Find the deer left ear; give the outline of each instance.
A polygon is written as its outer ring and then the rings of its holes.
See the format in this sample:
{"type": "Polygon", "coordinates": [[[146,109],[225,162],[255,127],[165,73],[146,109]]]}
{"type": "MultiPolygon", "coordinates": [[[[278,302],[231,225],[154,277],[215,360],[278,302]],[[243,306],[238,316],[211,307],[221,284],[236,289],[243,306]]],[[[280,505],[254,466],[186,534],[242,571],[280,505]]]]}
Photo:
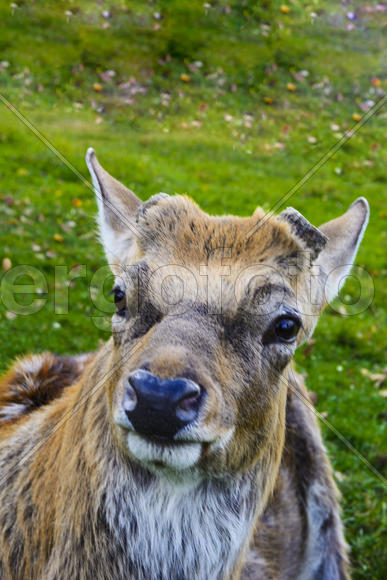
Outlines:
{"type": "Polygon", "coordinates": [[[368,201],[362,197],[356,200],[350,207],[347,212],[340,217],[324,224],[319,227],[319,230],[326,236],[328,241],[316,260],[315,265],[320,266],[327,277],[327,283],[325,289],[325,299],[328,303],[336,297],[346,277],[350,271],[356,256],[361,241],[368,223],[370,211],[368,201]]]}
{"type": "Polygon", "coordinates": [[[130,256],[135,253],[137,232],[135,225],[136,215],[142,204],[141,200],[131,191],[109,174],[99,163],[93,149],[87,150],[86,162],[92,177],[94,187],[98,204],[98,220],[100,235],[108,261],[113,271],[118,263],[130,260],[130,256]]]}

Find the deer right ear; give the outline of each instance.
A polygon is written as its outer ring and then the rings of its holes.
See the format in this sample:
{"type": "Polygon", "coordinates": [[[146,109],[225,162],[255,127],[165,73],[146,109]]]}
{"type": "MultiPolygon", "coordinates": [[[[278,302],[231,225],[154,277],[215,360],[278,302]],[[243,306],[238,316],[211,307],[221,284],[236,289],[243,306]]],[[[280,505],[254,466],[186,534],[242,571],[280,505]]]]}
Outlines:
{"type": "Polygon", "coordinates": [[[107,259],[113,271],[120,265],[130,262],[131,256],[135,255],[137,234],[136,225],[136,214],[142,204],[141,200],[131,191],[105,171],[99,163],[93,149],[89,148],[86,155],[86,162],[91,175],[98,204],[98,221],[101,240],[104,247],[107,259]]]}
{"type": "Polygon", "coordinates": [[[326,245],[317,258],[315,264],[321,267],[327,278],[325,286],[325,298],[328,303],[337,295],[345,279],[349,274],[356,256],[357,251],[368,223],[369,215],[369,206],[367,200],[361,197],[354,201],[345,214],[320,226],[319,229],[326,237],[328,241],[326,245]]]}

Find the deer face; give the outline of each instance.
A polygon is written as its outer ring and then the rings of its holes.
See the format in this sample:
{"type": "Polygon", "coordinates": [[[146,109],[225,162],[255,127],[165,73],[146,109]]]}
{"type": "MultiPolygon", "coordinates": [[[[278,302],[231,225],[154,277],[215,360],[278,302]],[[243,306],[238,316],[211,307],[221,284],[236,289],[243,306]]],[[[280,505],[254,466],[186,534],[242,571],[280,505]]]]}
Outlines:
{"type": "Polygon", "coordinates": [[[288,209],[279,216],[269,218],[259,209],[251,218],[209,217],[187,198],[160,194],[143,203],[102,169],[90,149],[87,160],[99,201],[99,224],[107,258],[116,277],[114,289],[116,308],[112,324],[111,378],[107,384],[113,428],[120,445],[131,458],[153,470],[218,475],[243,472],[259,461],[278,465],[284,437],[285,409],[289,364],[297,346],[311,334],[324,304],[336,294],[342,270],[325,285],[329,273],[339,265],[351,263],[368,217],[366,200],[357,200],[343,217],[317,229],[293,209],[288,209]]]}

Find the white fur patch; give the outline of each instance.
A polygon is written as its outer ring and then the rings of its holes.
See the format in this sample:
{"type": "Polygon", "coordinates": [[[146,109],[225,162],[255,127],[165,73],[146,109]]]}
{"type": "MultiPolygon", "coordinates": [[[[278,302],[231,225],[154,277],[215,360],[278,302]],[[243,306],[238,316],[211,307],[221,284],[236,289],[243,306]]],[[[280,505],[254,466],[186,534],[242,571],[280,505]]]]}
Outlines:
{"type": "Polygon", "coordinates": [[[18,361],[18,369],[25,374],[34,375],[38,374],[42,367],[45,361],[45,355],[32,355],[22,359],[18,361]]]}
{"type": "Polygon", "coordinates": [[[26,412],[27,408],[25,405],[18,403],[10,403],[0,409],[0,420],[6,420],[22,415],[26,412]]]}
{"type": "Polygon", "coordinates": [[[201,443],[181,443],[177,445],[161,445],[146,439],[134,432],[129,432],[127,436],[127,444],[130,452],[139,462],[147,464],[156,462],[164,464],[168,468],[180,471],[194,466],[200,458],[201,452],[201,443]]]}
{"type": "Polygon", "coordinates": [[[106,503],[107,521],[112,532],[123,546],[129,562],[122,562],[122,567],[131,570],[127,577],[139,580],[183,579],[210,580],[231,577],[232,571],[249,536],[255,516],[255,507],[258,502],[256,483],[253,477],[245,476],[231,480],[186,481],[182,486],[160,477],[143,480],[139,471],[135,477],[128,477],[112,469],[106,487],[107,492],[106,503]]]}

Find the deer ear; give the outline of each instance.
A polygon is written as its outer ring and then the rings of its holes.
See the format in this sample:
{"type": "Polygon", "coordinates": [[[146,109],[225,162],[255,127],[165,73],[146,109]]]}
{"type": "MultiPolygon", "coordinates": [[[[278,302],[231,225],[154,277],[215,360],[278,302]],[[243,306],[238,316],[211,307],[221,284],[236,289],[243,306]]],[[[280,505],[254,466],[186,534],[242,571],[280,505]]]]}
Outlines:
{"type": "Polygon", "coordinates": [[[327,238],[319,229],[314,226],[300,213],[292,207],[287,207],[277,218],[282,221],[286,221],[289,225],[292,232],[295,236],[301,240],[305,248],[309,250],[311,255],[311,260],[315,260],[327,243],[327,238]]]}
{"type": "Polygon", "coordinates": [[[137,234],[135,222],[137,212],[142,204],[141,200],[131,191],[105,171],[99,163],[93,149],[89,148],[86,155],[86,162],[91,175],[98,204],[98,221],[101,239],[109,263],[114,271],[114,266],[127,261],[135,252],[137,234]]]}
{"type": "Polygon", "coordinates": [[[328,240],[326,245],[319,255],[315,263],[327,277],[325,287],[325,301],[329,302],[336,297],[350,271],[369,220],[369,205],[366,199],[362,197],[356,200],[350,207],[347,212],[338,218],[321,225],[319,229],[326,236],[328,240]]]}

